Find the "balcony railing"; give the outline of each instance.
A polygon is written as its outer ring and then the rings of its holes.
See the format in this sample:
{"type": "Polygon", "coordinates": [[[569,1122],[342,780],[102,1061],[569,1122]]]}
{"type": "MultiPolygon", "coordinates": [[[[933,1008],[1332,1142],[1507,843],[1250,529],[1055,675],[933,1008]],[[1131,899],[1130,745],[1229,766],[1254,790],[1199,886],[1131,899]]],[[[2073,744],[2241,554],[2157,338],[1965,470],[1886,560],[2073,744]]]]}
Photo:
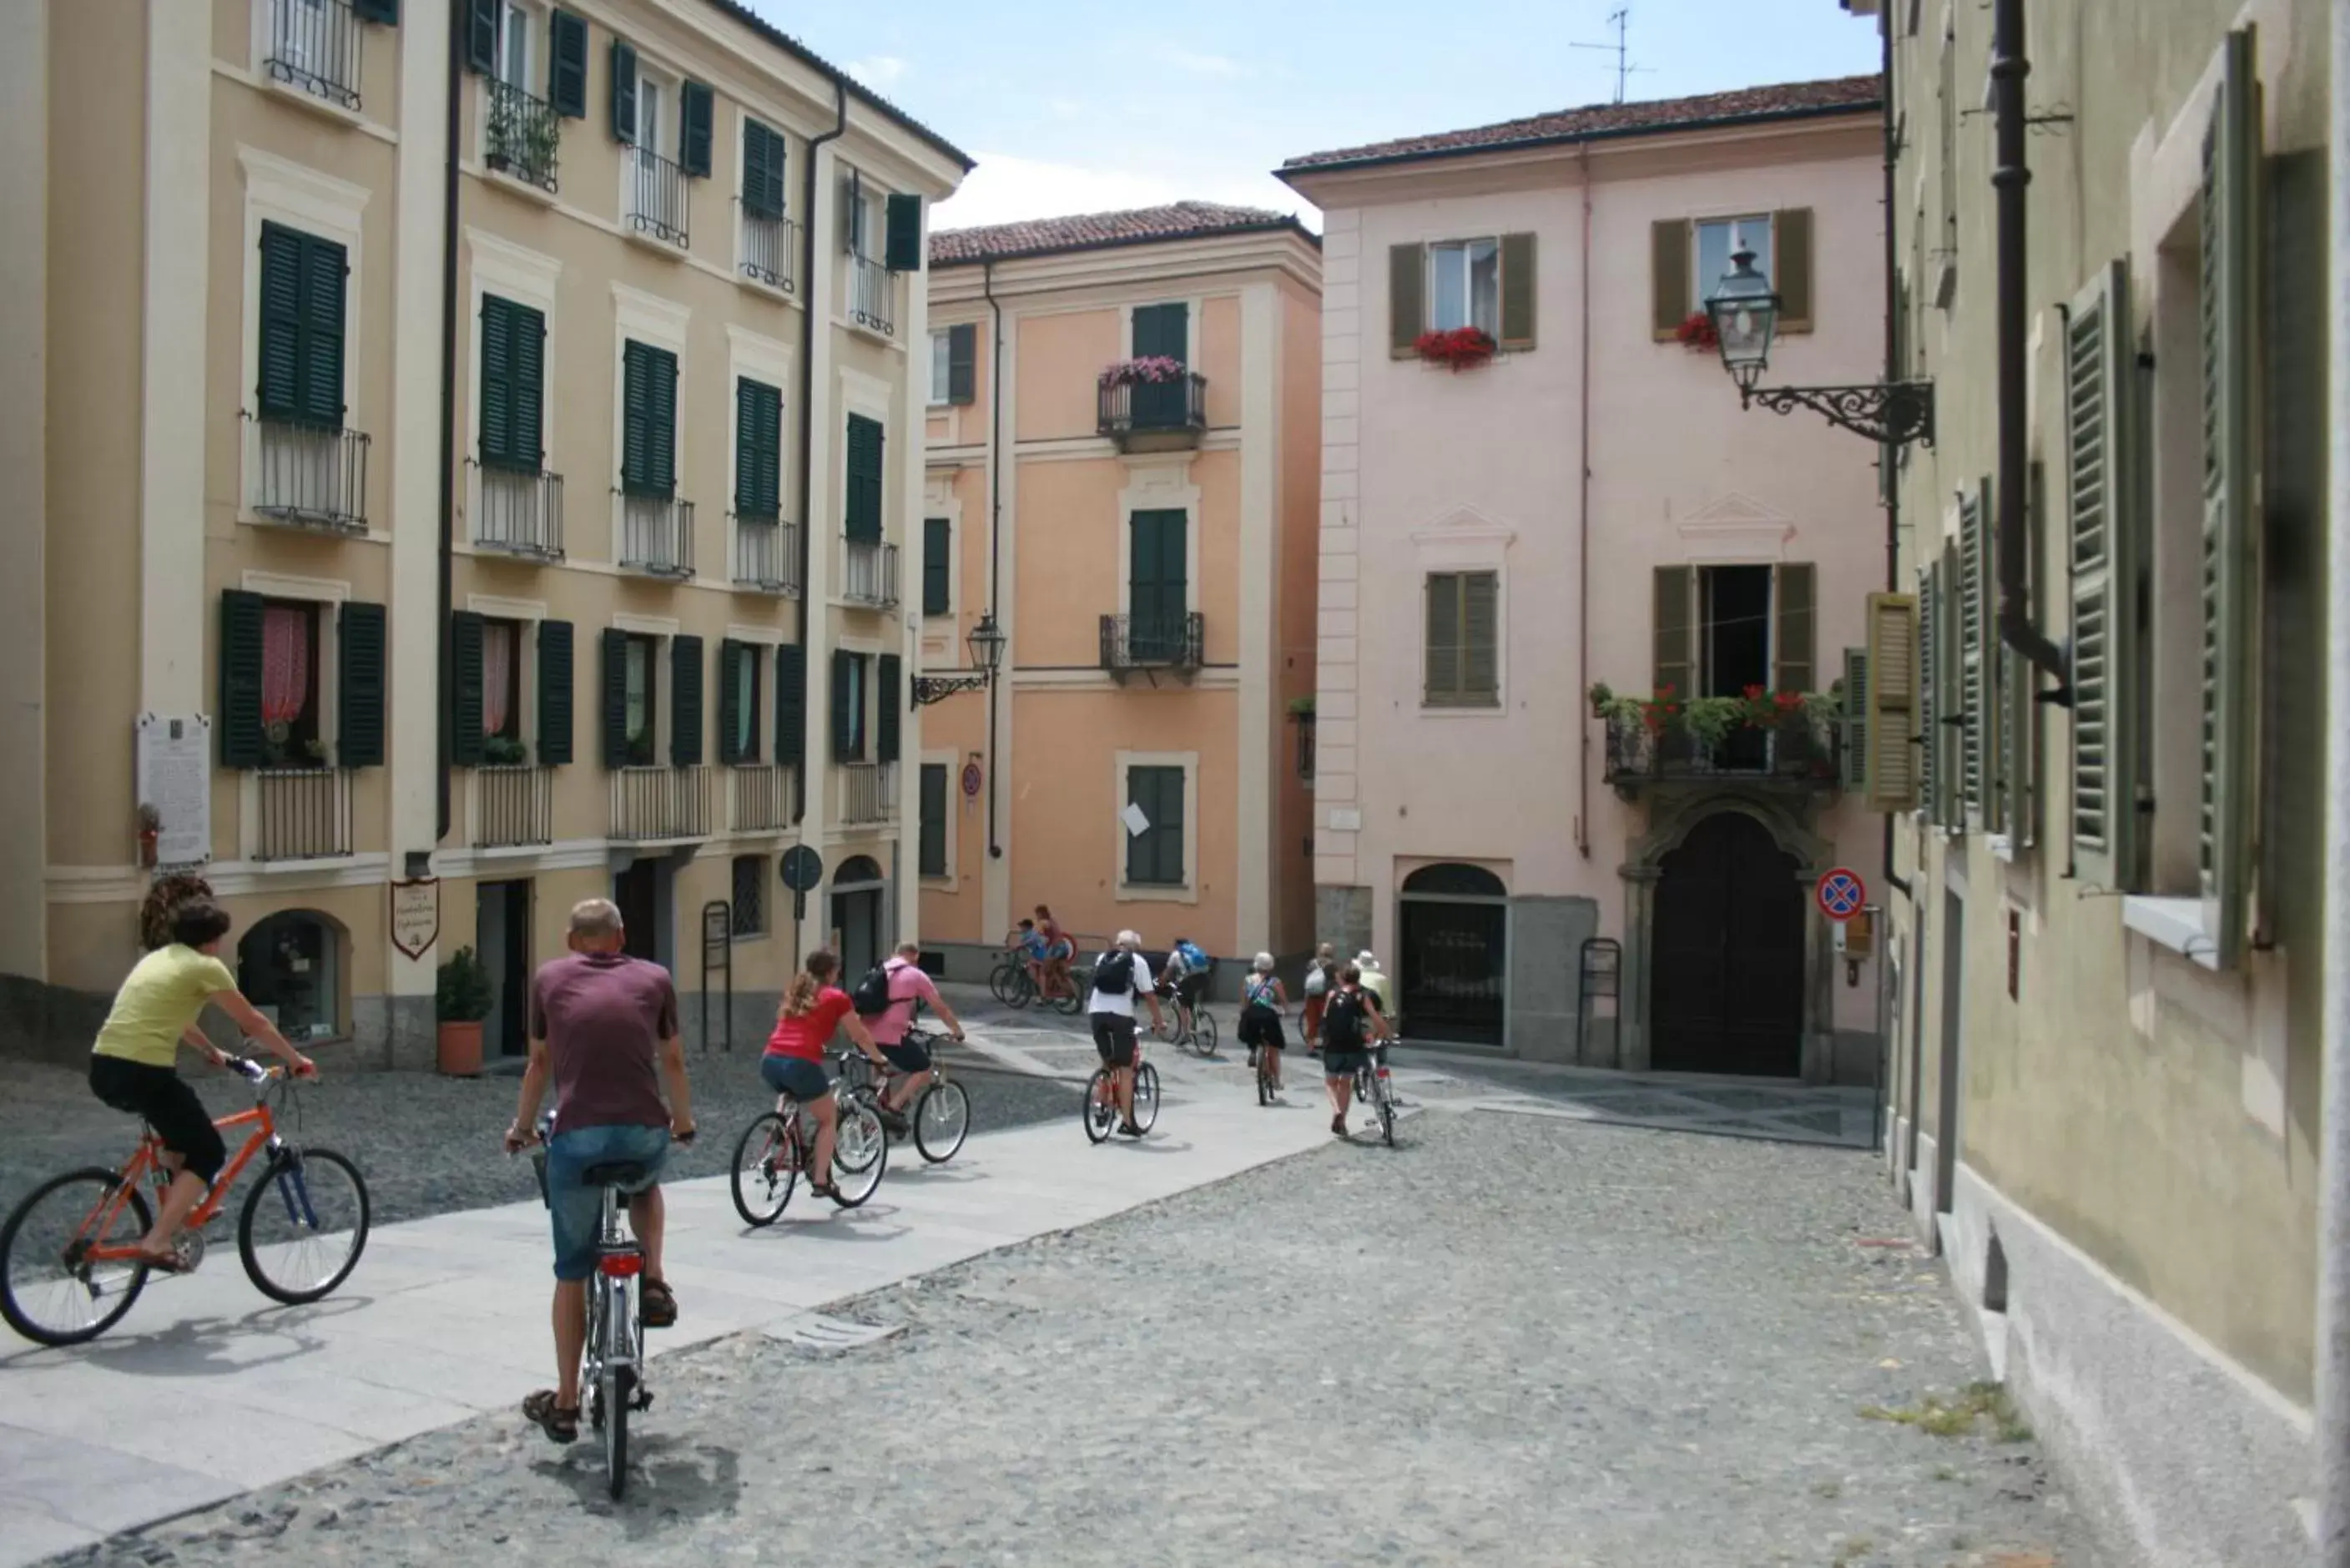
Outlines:
{"type": "Polygon", "coordinates": [[[1204,634],[1202,615],[1196,611],[1179,616],[1103,615],[1100,618],[1100,667],[1115,674],[1129,670],[1160,669],[1194,671],[1203,663],[1204,634]]]}
{"type": "Polygon", "coordinates": [[[620,497],[620,545],[617,563],[622,568],[670,578],[691,578],[694,574],[692,545],[694,504],[679,499],[616,492],[620,497]]]}
{"type": "Polygon", "coordinates": [[[485,161],[490,168],[551,192],[557,191],[557,171],[562,119],[551,105],[522,88],[494,78],[488,82],[488,109],[485,123],[485,161]]]}
{"type": "Polygon", "coordinates": [[[761,213],[743,205],[738,198],[741,234],[741,270],[743,275],[760,284],[787,293],[795,293],[795,262],[799,238],[799,225],[784,216],[761,213]]]}
{"type": "Polygon", "coordinates": [[[697,765],[680,767],[628,767],[611,774],[610,838],[617,842],[658,842],[706,838],[710,834],[710,769],[697,765]]]}
{"type": "Polygon", "coordinates": [[[896,763],[849,763],[840,766],[841,791],[840,821],[847,826],[879,824],[894,818],[898,814],[896,763]]]}
{"type": "Polygon", "coordinates": [[[353,853],[350,774],[336,767],[266,768],[256,774],[259,796],[259,843],[254,858],[266,862],[348,857],[353,853]]]}
{"type": "Polygon", "coordinates": [[[788,774],[781,764],[744,764],[730,768],[732,799],[731,827],[737,832],[779,832],[787,826],[789,805],[788,774]]]}
{"type": "Polygon", "coordinates": [[[736,585],[794,597],[799,593],[796,526],[771,517],[738,514],[734,516],[732,579],[736,585]]]}
{"type": "Polygon", "coordinates": [[[302,424],[264,418],[257,420],[258,446],[253,511],[256,515],[288,525],[348,534],[366,534],[365,502],[369,436],[354,430],[302,424]]]}
{"type": "Polygon", "coordinates": [[[633,230],[682,249],[689,245],[688,215],[690,182],[678,163],[639,147],[629,149],[628,219],[633,230]]]}
{"type": "Polygon", "coordinates": [[[848,286],[851,320],[857,325],[892,337],[895,333],[896,275],[889,272],[881,260],[852,254],[848,258],[848,286]]]}
{"type": "Polygon", "coordinates": [[[1135,444],[1178,445],[1195,442],[1206,428],[1205,376],[1188,370],[1180,379],[1165,381],[1121,381],[1097,387],[1097,432],[1127,448],[1135,444]]]}
{"type": "Polygon", "coordinates": [[[269,47],[264,65],[269,76],[347,109],[359,109],[364,27],[348,0],[271,0],[269,47]]]}
{"type": "Polygon", "coordinates": [[[1773,729],[1740,729],[1710,742],[1676,727],[1655,731],[1637,720],[1607,722],[1605,778],[1626,799],[1651,787],[1744,784],[1801,793],[1835,792],[1840,788],[1841,742],[1833,727],[1823,733],[1805,724],[1784,724],[1773,729]]]}
{"type": "Polygon", "coordinates": [[[842,543],[841,597],[846,602],[887,608],[900,603],[899,547],[895,544],[846,539],[842,543]]]}
{"type": "Polygon", "coordinates": [[[479,547],[540,560],[558,561],[564,557],[563,478],[554,472],[476,464],[478,485],[474,541],[479,547]]]}
{"type": "Polygon", "coordinates": [[[552,770],[532,765],[484,766],[475,770],[475,847],[500,847],[545,845],[552,842],[552,770]]]}

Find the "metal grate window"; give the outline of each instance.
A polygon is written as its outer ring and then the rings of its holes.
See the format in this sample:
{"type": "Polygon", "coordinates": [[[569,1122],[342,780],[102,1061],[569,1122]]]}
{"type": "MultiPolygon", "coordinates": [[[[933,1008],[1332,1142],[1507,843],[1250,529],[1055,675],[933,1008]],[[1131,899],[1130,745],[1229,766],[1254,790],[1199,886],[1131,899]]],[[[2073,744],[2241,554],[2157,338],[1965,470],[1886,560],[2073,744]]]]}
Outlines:
{"type": "Polygon", "coordinates": [[[762,856],[740,856],[732,861],[732,934],[739,938],[764,935],[766,929],[763,899],[767,860],[762,856]]]}

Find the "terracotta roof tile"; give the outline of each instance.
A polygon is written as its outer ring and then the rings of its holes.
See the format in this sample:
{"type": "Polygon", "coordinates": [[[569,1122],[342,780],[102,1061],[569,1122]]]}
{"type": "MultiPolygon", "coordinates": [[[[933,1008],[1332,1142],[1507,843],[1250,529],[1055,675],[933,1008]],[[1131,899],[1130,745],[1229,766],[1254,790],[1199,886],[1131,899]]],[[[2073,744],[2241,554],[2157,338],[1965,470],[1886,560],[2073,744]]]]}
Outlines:
{"type": "Polygon", "coordinates": [[[1463,153],[1511,147],[1814,114],[1878,109],[1884,99],[1882,77],[1870,75],[1749,88],[1721,93],[1665,100],[1587,106],[1491,125],[1303,155],[1284,161],[1279,173],[1463,153]]]}
{"type": "Polygon", "coordinates": [[[930,265],[934,267],[1146,243],[1172,241],[1295,226],[1304,232],[1295,218],[1267,209],[1186,201],[1161,206],[1020,222],[931,233],[929,244],[930,265]]]}

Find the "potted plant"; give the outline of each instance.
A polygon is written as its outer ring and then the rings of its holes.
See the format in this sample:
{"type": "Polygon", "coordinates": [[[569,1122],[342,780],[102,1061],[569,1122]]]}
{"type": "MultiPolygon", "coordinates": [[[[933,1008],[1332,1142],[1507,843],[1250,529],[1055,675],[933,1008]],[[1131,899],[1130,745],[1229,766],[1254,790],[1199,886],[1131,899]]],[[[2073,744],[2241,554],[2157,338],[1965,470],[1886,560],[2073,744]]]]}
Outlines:
{"type": "Polygon", "coordinates": [[[484,756],[486,765],[504,767],[526,765],[528,760],[527,745],[518,738],[502,735],[485,737],[484,743],[484,756]]]}
{"type": "Polygon", "coordinates": [[[1158,384],[1180,380],[1188,372],[1188,367],[1181,361],[1167,356],[1147,356],[1116,362],[1105,369],[1099,375],[1099,385],[1103,388],[1140,383],[1158,384]]]}
{"type": "Polygon", "coordinates": [[[1486,364],[1498,353],[1499,345],[1492,336],[1473,326],[1424,332],[1414,340],[1414,350],[1424,362],[1441,364],[1455,373],[1486,364]]]}
{"type": "Polygon", "coordinates": [[[1718,334],[1710,313],[1704,309],[1690,313],[1675,330],[1675,337],[1686,348],[1695,353],[1708,353],[1716,350],[1719,343],[1718,334]]]}
{"type": "Polygon", "coordinates": [[[495,1004],[491,978],[471,947],[462,947],[438,969],[435,1001],[438,1023],[437,1057],[439,1071],[447,1075],[472,1077],[480,1075],[483,1059],[483,1023],[495,1004]]]}

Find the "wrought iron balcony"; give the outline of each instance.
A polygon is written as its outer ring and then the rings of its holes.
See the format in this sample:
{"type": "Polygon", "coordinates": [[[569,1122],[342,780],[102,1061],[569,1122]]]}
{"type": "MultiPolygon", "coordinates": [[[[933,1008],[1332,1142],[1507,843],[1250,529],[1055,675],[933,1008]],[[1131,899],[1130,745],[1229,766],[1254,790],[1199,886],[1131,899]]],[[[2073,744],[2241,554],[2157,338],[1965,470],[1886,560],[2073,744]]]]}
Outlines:
{"type": "Polygon", "coordinates": [[[784,215],[761,213],[743,204],[738,197],[741,239],[740,269],[744,277],[785,293],[796,293],[795,263],[799,241],[799,226],[784,215]]]}
{"type": "Polygon", "coordinates": [[[623,154],[629,161],[627,217],[632,231],[681,249],[689,247],[689,204],[691,182],[678,163],[640,147],[631,147],[623,154]]]}
{"type": "Polygon", "coordinates": [[[611,774],[610,838],[616,842],[643,843],[695,840],[708,837],[711,831],[710,769],[702,765],[678,767],[628,767],[611,774]]]}
{"type": "Polygon", "coordinates": [[[896,763],[847,763],[840,766],[840,822],[847,826],[885,823],[898,815],[896,763]]]}
{"type": "Polygon", "coordinates": [[[768,516],[737,514],[733,518],[732,581],[741,587],[792,597],[799,595],[796,525],[768,516]]]}
{"type": "Polygon", "coordinates": [[[544,845],[552,842],[552,770],[538,765],[488,765],[473,770],[475,826],[473,841],[475,847],[504,847],[544,845]]]}
{"type": "Polygon", "coordinates": [[[477,491],[473,535],[477,547],[537,560],[558,561],[564,558],[563,476],[541,470],[526,470],[476,463],[477,491]]]}
{"type": "Polygon", "coordinates": [[[621,568],[668,578],[682,579],[693,576],[693,504],[672,497],[620,493],[620,537],[617,563],[621,568]]]}
{"type": "Polygon", "coordinates": [[[1656,730],[1637,720],[1607,721],[1605,778],[1626,800],[1649,789],[1706,787],[1737,784],[1797,794],[1834,793],[1841,789],[1841,740],[1832,726],[1824,735],[1808,724],[1784,724],[1770,729],[1742,728],[1711,742],[1674,725],[1656,730]]]}
{"type": "Polygon", "coordinates": [[[840,597],[847,603],[886,608],[900,603],[899,546],[889,543],[843,539],[840,597]]]}
{"type": "Polygon", "coordinates": [[[257,452],[252,511],[258,516],[292,526],[355,535],[367,533],[365,504],[369,436],[359,431],[338,427],[307,425],[263,417],[257,420],[257,452]]]}
{"type": "Polygon", "coordinates": [[[897,279],[881,260],[853,254],[848,256],[847,275],[851,320],[858,326],[889,337],[895,337],[897,279]]]}
{"type": "Polygon", "coordinates": [[[1202,614],[1195,611],[1179,616],[1103,615],[1100,618],[1100,668],[1118,677],[1136,670],[1170,670],[1183,673],[1198,670],[1203,662],[1204,635],[1202,614]]]}
{"type": "Polygon", "coordinates": [[[783,765],[752,763],[730,767],[732,801],[731,827],[737,833],[781,832],[788,824],[789,799],[788,776],[783,765]]]}
{"type": "Polygon", "coordinates": [[[1097,433],[1115,441],[1122,450],[1173,449],[1195,444],[1206,429],[1205,377],[1197,371],[1186,371],[1178,379],[1163,381],[1121,380],[1097,386],[1097,433]]]}
{"type": "Polygon", "coordinates": [[[270,0],[269,45],[264,68],[273,79],[296,87],[341,108],[355,111],[360,108],[364,27],[348,0],[270,0]]]}
{"type": "Polygon", "coordinates": [[[493,78],[487,83],[488,103],[484,130],[485,159],[488,167],[553,193],[557,190],[557,170],[561,136],[561,119],[552,106],[524,89],[493,78]]]}
{"type": "Polygon", "coordinates": [[[353,852],[350,772],[336,767],[264,768],[255,774],[259,795],[259,839],[254,859],[269,862],[349,857],[353,852]]]}

